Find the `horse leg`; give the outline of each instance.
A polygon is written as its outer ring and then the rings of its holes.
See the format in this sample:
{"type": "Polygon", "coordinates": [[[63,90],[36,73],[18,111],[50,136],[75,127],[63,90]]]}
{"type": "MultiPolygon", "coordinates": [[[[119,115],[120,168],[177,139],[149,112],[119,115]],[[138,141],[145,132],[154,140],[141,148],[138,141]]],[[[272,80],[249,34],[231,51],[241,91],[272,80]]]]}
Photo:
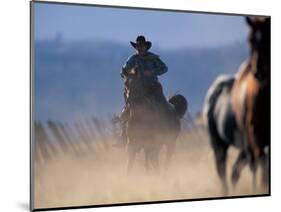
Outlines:
{"type": "Polygon", "coordinates": [[[256,163],[252,163],[250,166],[250,169],[252,173],[253,177],[252,188],[255,193],[256,189],[256,178],[257,164],[256,163]]]}
{"type": "Polygon", "coordinates": [[[151,163],[154,171],[159,171],[159,154],[160,148],[157,148],[153,150],[151,154],[151,163]]]}
{"type": "Polygon", "coordinates": [[[256,181],[256,174],[258,165],[260,164],[262,169],[262,185],[265,189],[268,181],[268,157],[265,153],[263,148],[258,145],[260,142],[257,130],[255,130],[254,126],[249,126],[248,129],[247,134],[249,141],[250,141],[256,145],[251,145],[251,142],[249,145],[249,150],[251,154],[251,156],[250,161],[251,159],[250,168],[251,169],[253,176],[253,190],[255,193],[257,184],[256,181]]]}
{"type": "Polygon", "coordinates": [[[144,150],[145,156],[145,166],[147,173],[152,173],[152,171],[158,171],[159,169],[159,160],[158,155],[159,151],[154,149],[149,148],[145,148],[144,150]]]}
{"type": "Polygon", "coordinates": [[[251,154],[250,163],[250,169],[252,173],[253,177],[252,186],[253,191],[255,192],[256,190],[256,174],[257,170],[258,160],[256,160],[253,154],[251,154]]]}
{"type": "Polygon", "coordinates": [[[260,161],[261,159],[262,175],[262,186],[265,188],[267,188],[269,180],[269,176],[268,161],[269,163],[268,159],[268,155],[266,154],[265,154],[261,157],[260,161]]]}
{"type": "Polygon", "coordinates": [[[145,148],[144,150],[145,160],[145,167],[147,172],[149,172],[149,171],[151,167],[151,161],[150,156],[151,158],[150,154],[151,156],[150,150],[149,150],[145,148]]]}
{"type": "Polygon", "coordinates": [[[175,141],[173,141],[167,144],[166,145],[166,153],[165,164],[165,168],[168,169],[170,165],[172,156],[173,156],[175,149],[175,141]]]}
{"type": "Polygon", "coordinates": [[[213,144],[214,149],[216,165],[217,171],[223,186],[223,193],[225,196],[228,192],[228,188],[226,178],[226,157],[228,146],[223,144],[223,140],[222,142],[221,140],[219,145],[217,142],[216,140],[213,144]],[[214,145],[215,142],[216,145],[214,145]]]}
{"type": "Polygon", "coordinates": [[[258,128],[254,125],[249,122],[247,128],[247,132],[246,136],[247,136],[249,147],[248,147],[251,154],[251,159],[250,168],[253,174],[253,191],[256,191],[256,184],[257,186],[256,179],[256,174],[258,165],[260,164],[262,169],[262,184],[265,188],[266,182],[268,182],[267,160],[267,156],[265,154],[264,149],[258,144],[262,143],[260,139],[261,139],[258,128]]]}
{"type": "Polygon", "coordinates": [[[232,176],[231,178],[233,187],[236,187],[236,185],[240,177],[240,174],[242,170],[246,165],[248,161],[248,160],[247,156],[246,151],[242,150],[239,154],[234,165],[233,164],[232,172],[232,176]]]}
{"type": "Polygon", "coordinates": [[[136,156],[137,151],[135,146],[131,144],[129,144],[128,147],[128,162],[127,169],[127,173],[130,173],[134,164],[136,156]]]}
{"type": "Polygon", "coordinates": [[[261,148],[258,146],[257,141],[258,138],[256,136],[257,133],[255,129],[254,120],[254,114],[252,106],[253,108],[252,104],[251,107],[247,110],[249,110],[246,116],[245,132],[248,148],[250,155],[250,169],[253,175],[253,183],[252,187],[254,192],[256,189],[256,174],[258,162],[260,162],[260,157],[262,153],[261,148]]]}

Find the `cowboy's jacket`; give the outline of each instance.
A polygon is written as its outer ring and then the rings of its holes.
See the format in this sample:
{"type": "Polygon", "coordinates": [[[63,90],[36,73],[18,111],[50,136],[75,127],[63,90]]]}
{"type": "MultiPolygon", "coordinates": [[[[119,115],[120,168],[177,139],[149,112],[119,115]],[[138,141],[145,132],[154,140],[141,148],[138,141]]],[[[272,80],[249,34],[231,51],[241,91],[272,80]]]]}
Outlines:
{"type": "Polygon", "coordinates": [[[125,73],[136,66],[136,65],[139,66],[140,70],[143,71],[145,70],[150,71],[153,73],[153,80],[156,80],[157,82],[157,76],[161,75],[167,72],[168,70],[167,66],[164,63],[159,57],[159,56],[150,52],[147,52],[147,54],[142,56],[137,54],[135,54],[129,57],[126,62],[123,66],[121,72],[121,76],[123,76],[127,74],[125,73]]]}

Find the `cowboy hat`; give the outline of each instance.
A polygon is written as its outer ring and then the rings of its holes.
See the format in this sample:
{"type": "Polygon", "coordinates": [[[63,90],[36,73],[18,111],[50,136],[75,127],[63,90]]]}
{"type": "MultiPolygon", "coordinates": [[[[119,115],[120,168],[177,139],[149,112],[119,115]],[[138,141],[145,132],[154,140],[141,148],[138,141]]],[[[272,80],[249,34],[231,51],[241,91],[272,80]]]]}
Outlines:
{"type": "Polygon", "coordinates": [[[136,49],[137,44],[142,44],[146,45],[147,49],[147,50],[151,48],[152,44],[150,41],[146,41],[145,37],[141,35],[137,37],[136,42],[134,42],[130,41],[131,45],[136,49]]]}

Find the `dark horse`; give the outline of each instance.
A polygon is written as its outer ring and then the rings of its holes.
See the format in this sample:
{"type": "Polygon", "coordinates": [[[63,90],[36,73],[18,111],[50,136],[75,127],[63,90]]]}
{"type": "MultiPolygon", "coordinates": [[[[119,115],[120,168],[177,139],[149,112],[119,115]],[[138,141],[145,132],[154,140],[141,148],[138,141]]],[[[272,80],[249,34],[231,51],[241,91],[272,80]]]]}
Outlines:
{"type": "Polygon", "coordinates": [[[250,28],[249,40],[250,48],[250,55],[248,60],[242,64],[238,73],[234,76],[221,76],[217,78],[208,91],[203,110],[205,124],[209,133],[211,144],[214,150],[217,170],[223,185],[225,194],[228,189],[226,179],[226,159],[228,147],[232,145],[240,149],[240,152],[232,170],[232,182],[234,187],[239,179],[240,173],[247,163],[248,163],[253,174],[253,186],[255,186],[255,178],[257,166],[260,162],[263,171],[262,184],[267,186],[268,180],[268,157],[266,149],[269,145],[270,135],[270,18],[253,18],[247,17],[246,20],[250,28]]]}
{"type": "MultiPolygon", "coordinates": [[[[172,97],[167,101],[163,95],[159,97],[154,96],[150,86],[147,86],[145,82],[144,76],[137,66],[128,72],[128,75],[125,80],[125,89],[128,101],[130,114],[127,124],[128,156],[128,171],[132,169],[135,160],[136,154],[143,149],[145,157],[145,165],[147,170],[157,170],[159,167],[159,153],[163,145],[166,146],[166,154],[165,165],[169,164],[175,148],[177,137],[180,131],[180,121],[187,109],[187,100],[181,95],[176,95],[172,97]]],[[[161,89],[162,94],[162,88],[159,83],[157,87],[153,89],[161,89]]]]}

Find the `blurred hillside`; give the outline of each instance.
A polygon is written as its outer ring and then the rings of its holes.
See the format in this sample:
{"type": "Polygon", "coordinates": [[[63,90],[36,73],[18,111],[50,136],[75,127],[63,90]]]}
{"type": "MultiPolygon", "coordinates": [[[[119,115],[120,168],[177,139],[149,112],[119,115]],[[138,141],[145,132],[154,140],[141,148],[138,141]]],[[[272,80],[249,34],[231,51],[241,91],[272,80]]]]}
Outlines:
{"type": "MultiPolygon", "coordinates": [[[[82,116],[95,115],[100,117],[116,113],[122,110],[123,100],[123,83],[119,74],[121,68],[126,59],[135,52],[130,46],[106,41],[84,41],[68,42],[59,38],[55,40],[41,41],[35,41],[35,101],[36,119],[41,120],[52,119],[61,120],[72,119],[82,116]]],[[[156,47],[152,47],[152,52],[160,55],[162,59],[167,65],[169,69],[168,73],[160,77],[166,95],[171,95],[178,92],[186,96],[189,102],[190,111],[193,115],[201,110],[204,97],[208,88],[217,75],[224,73],[235,73],[242,61],[246,58],[248,51],[248,47],[246,42],[234,43],[230,45],[213,48],[166,50],[162,50],[156,47]]]]}

